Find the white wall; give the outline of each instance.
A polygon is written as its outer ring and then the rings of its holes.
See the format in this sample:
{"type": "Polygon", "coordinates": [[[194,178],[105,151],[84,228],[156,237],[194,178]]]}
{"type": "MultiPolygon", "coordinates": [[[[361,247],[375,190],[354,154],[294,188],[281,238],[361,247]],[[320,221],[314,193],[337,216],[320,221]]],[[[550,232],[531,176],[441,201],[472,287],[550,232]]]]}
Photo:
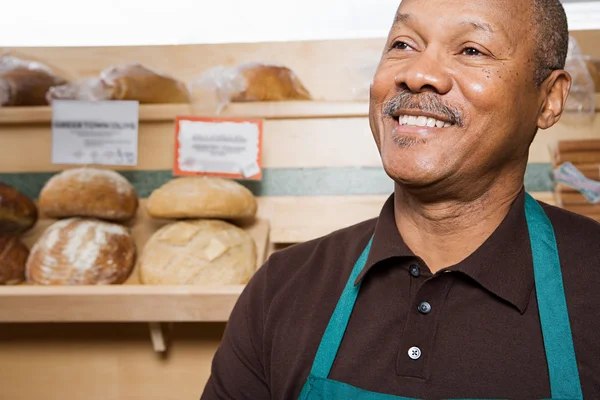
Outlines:
{"type": "MultiPolygon", "coordinates": [[[[315,39],[377,37],[385,36],[400,0],[101,0],[0,0],[2,17],[0,24],[0,46],[65,46],[171,44],[300,40],[315,39]]],[[[600,29],[600,2],[580,2],[565,4],[572,29],[600,29]]]]}

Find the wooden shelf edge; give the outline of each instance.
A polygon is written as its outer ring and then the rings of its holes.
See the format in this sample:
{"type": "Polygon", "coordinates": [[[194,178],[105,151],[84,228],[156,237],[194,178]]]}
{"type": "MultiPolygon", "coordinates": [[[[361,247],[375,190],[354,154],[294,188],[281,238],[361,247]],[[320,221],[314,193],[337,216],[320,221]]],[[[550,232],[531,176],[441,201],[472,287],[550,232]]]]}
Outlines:
{"type": "MultiPolygon", "coordinates": [[[[342,101],[338,102],[330,101],[282,101],[278,102],[233,103],[228,105],[219,113],[199,105],[187,104],[145,104],[139,106],[139,122],[165,122],[174,121],[176,116],[198,116],[232,118],[259,119],[275,120],[279,119],[334,118],[368,117],[369,106],[367,101],[342,101]]],[[[21,125],[50,124],[52,117],[52,109],[48,105],[38,107],[0,107],[0,125],[21,125]]],[[[600,92],[595,95],[596,111],[600,113],[600,92]]]]}
{"type": "MultiPolygon", "coordinates": [[[[139,106],[139,122],[159,122],[174,121],[176,116],[196,116],[240,118],[279,119],[314,118],[363,117],[368,116],[368,102],[335,102],[313,101],[287,101],[283,102],[237,103],[228,105],[218,114],[213,110],[190,104],[145,104],[139,106]]],[[[52,109],[48,106],[41,106],[37,107],[0,107],[0,125],[17,125],[50,124],[52,117],[52,109]]]]}
{"type": "Polygon", "coordinates": [[[226,322],[245,285],[237,285],[218,287],[187,286],[114,285],[110,286],[80,286],[76,287],[58,286],[47,287],[22,285],[18,286],[0,288],[0,323],[89,322],[226,322]]]}
{"type": "MultiPolygon", "coordinates": [[[[283,101],[278,102],[234,103],[227,105],[219,114],[214,110],[209,110],[205,107],[188,104],[148,104],[140,105],[139,118],[140,122],[163,122],[174,121],[176,116],[196,116],[256,119],[273,119],[339,118],[368,117],[369,106],[367,101],[354,102],[350,101],[335,102],[331,101],[283,101]]],[[[47,106],[39,107],[0,107],[0,125],[17,125],[50,124],[52,117],[52,108],[47,106]]],[[[600,113],[600,92],[595,95],[596,111],[600,113]]]]}

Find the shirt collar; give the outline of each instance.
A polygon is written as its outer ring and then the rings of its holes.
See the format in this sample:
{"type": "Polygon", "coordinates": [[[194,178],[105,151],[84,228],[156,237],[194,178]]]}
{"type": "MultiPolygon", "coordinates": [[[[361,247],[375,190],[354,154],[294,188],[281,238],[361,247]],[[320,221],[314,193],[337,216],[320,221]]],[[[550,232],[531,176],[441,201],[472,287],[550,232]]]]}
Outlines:
{"type": "MultiPolygon", "coordinates": [[[[525,193],[523,189],[511,206],[507,215],[498,227],[486,241],[474,252],[458,264],[448,267],[447,270],[467,275],[481,286],[514,306],[522,313],[527,307],[534,284],[534,280],[531,249],[525,215],[524,203],[525,199],[525,193]]],[[[406,264],[412,260],[419,263],[422,269],[429,271],[424,262],[411,251],[402,238],[396,226],[394,214],[394,195],[392,194],[385,203],[376,222],[371,248],[365,266],[355,281],[355,285],[359,284],[372,269],[383,261],[392,258],[397,258],[406,264]]]]}

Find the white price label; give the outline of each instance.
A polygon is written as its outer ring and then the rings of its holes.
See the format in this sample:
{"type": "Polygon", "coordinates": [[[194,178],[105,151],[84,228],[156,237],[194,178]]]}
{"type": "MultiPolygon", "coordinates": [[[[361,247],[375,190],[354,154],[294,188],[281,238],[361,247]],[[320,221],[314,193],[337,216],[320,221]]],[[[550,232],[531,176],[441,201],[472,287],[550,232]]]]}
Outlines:
{"type": "Polygon", "coordinates": [[[244,121],[222,120],[195,118],[179,118],[177,134],[176,172],[185,175],[199,174],[222,175],[250,179],[259,179],[261,174],[260,159],[261,133],[262,125],[261,121],[244,121]]]}
{"type": "Polygon", "coordinates": [[[138,101],[90,101],[56,100],[52,102],[53,117],[52,124],[52,163],[57,164],[88,164],[111,165],[136,165],[138,156],[138,137],[139,105],[138,101]]]}

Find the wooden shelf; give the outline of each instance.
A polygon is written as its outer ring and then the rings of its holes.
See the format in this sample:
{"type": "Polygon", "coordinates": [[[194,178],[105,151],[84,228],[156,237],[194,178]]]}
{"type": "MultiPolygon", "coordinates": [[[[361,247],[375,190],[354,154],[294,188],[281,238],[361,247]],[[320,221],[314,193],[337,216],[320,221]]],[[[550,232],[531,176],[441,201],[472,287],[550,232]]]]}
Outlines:
{"type": "Polygon", "coordinates": [[[115,285],[107,286],[79,286],[75,287],[57,286],[47,287],[20,285],[0,287],[0,323],[80,322],[177,322],[226,321],[244,287],[244,285],[220,287],[180,286],[115,285]]]}
{"type": "MultiPolygon", "coordinates": [[[[198,286],[184,285],[176,286],[146,285],[140,284],[137,264],[125,284],[119,285],[93,286],[42,286],[32,285],[0,286],[0,323],[81,322],[176,322],[227,321],[235,303],[245,285],[220,286],[198,286]]],[[[136,246],[138,257],[149,238],[160,228],[173,221],[153,219],[148,216],[145,209],[146,199],[140,199],[140,205],[136,219],[129,224],[136,246]]],[[[256,267],[259,268],[265,261],[269,242],[270,224],[266,219],[258,218],[241,226],[255,241],[257,248],[256,267]]],[[[42,234],[55,220],[42,218],[37,222],[36,226],[22,237],[23,243],[30,249],[42,234]]]]}
{"type": "MultiPolygon", "coordinates": [[[[369,107],[368,102],[338,102],[316,101],[290,101],[282,102],[232,103],[225,107],[220,114],[191,104],[170,104],[140,105],[139,112],[139,122],[156,122],[173,121],[176,116],[191,116],[195,115],[232,118],[252,118],[276,120],[278,119],[337,118],[368,117],[369,107]]],[[[52,109],[48,106],[40,107],[0,107],[0,125],[17,125],[50,124],[52,117],[52,109]]],[[[600,92],[596,96],[596,110],[600,112],[600,92]]]]}
{"type": "MultiPolygon", "coordinates": [[[[368,115],[368,102],[331,102],[309,101],[290,101],[288,102],[234,103],[225,107],[218,116],[215,111],[211,112],[189,104],[174,104],[140,105],[139,112],[140,122],[153,122],[174,120],[176,116],[202,115],[235,118],[293,119],[300,118],[364,117],[368,115]]],[[[39,124],[50,124],[52,117],[52,108],[47,106],[39,107],[8,107],[0,108],[0,124],[4,125],[39,124]]]]}

